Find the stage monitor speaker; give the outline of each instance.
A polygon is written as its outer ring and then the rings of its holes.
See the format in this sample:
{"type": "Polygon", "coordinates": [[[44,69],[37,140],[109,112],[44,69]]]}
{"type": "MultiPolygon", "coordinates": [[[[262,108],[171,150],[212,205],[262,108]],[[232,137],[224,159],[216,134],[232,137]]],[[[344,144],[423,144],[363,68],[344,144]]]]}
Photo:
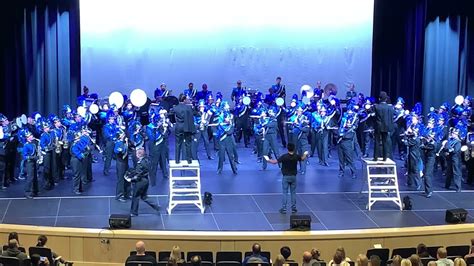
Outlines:
{"type": "Polygon", "coordinates": [[[309,215],[291,215],[290,218],[290,229],[293,230],[302,230],[300,231],[310,230],[311,228],[311,216],[309,215]]]}
{"type": "Polygon", "coordinates": [[[448,223],[461,223],[466,221],[467,213],[468,213],[465,209],[461,208],[457,208],[459,209],[450,209],[446,210],[446,212],[445,221],[448,223]]]}
{"type": "Polygon", "coordinates": [[[118,214],[111,214],[109,218],[109,227],[112,229],[126,229],[131,227],[131,219],[130,215],[118,214]]]}

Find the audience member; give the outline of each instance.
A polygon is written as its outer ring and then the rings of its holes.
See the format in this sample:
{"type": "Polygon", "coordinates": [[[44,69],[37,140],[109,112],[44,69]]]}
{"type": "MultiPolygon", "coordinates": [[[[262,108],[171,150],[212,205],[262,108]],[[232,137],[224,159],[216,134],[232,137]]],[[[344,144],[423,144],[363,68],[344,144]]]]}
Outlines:
{"type": "Polygon", "coordinates": [[[279,254],[276,258],[272,265],[273,266],[282,266],[284,265],[286,261],[283,255],[279,254]]]}
{"type": "Polygon", "coordinates": [[[303,259],[302,266],[311,266],[312,264],[312,262],[311,262],[313,259],[311,252],[307,251],[306,250],[303,254],[303,259]]]}
{"type": "Polygon", "coordinates": [[[127,258],[126,263],[130,262],[131,261],[147,261],[153,263],[153,265],[157,265],[156,259],[154,257],[145,254],[146,249],[145,244],[143,241],[138,241],[136,244],[136,255],[131,255],[127,258]]]}
{"type": "Polygon", "coordinates": [[[454,266],[454,262],[450,259],[447,258],[447,252],[446,248],[442,247],[439,247],[437,251],[437,259],[436,264],[439,266],[454,266]]]}
{"type": "Polygon", "coordinates": [[[420,258],[417,254],[412,254],[409,258],[410,261],[412,266],[423,266],[420,258]]]}
{"type": "Polygon", "coordinates": [[[368,266],[368,259],[366,255],[364,254],[359,254],[356,260],[356,261],[355,265],[358,266],[368,266]]]}
{"type": "Polygon", "coordinates": [[[20,264],[22,264],[23,260],[27,259],[28,257],[25,253],[21,252],[18,248],[18,241],[15,239],[10,239],[8,243],[8,248],[4,251],[2,252],[2,256],[9,257],[14,257],[19,259],[20,260],[20,264]]]}
{"type": "Polygon", "coordinates": [[[467,265],[466,261],[462,258],[456,258],[454,261],[454,266],[467,266],[467,265]]]}
{"type": "Polygon", "coordinates": [[[401,266],[412,266],[411,261],[408,259],[402,259],[401,264],[401,266]]]}
{"type": "Polygon", "coordinates": [[[9,241],[13,239],[15,239],[17,242],[19,247],[20,246],[21,246],[19,239],[19,237],[17,232],[10,232],[8,236],[7,244],[8,246],[9,241]]]}
{"type": "Polygon", "coordinates": [[[286,262],[294,262],[294,260],[288,258],[291,256],[291,249],[287,246],[282,246],[280,250],[280,254],[282,255],[286,262]]]}
{"type": "Polygon", "coordinates": [[[394,257],[393,255],[391,266],[399,266],[401,265],[402,257],[399,255],[395,255],[394,257]]]}
{"type": "Polygon", "coordinates": [[[252,254],[244,258],[244,259],[242,263],[243,266],[247,265],[247,263],[269,263],[267,258],[261,255],[261,248],[260,244],[256,243],[252,245],[252,254]]]}
{"type": "Polygon", "coordinates": [[[196,256],[191,257],[190,261],[190,265],[193,266],[200,266],[202,265],[202,261],[200,256],[198,255],[194,255],[196,256]]]}
{"type": "Polygon", "coordinates": [[[335,253],[332,260],[329,262],[329,266],[347,266],[349,265],[346,260],[345,253],[338,248],[335,253]]]}
{"type": "MultiPolygon", "coordinates": [[[[47,236],[43,235],[39,235],[37,241],[37,247],[42,247],[47,248],[46,244],[48,240],[47,236]]],[[[53,260],[56,260],[63,264],[69,264],[71,263],[67,261],[63,258],[57,254],[51,249],[51,253],[52,253],[53,260]]]]}
{"type": "Polygon", "coordinates": [[[312,259],[316,261],[324,261],[320,259],[321,254],[319,250],[314,248],[311,251],[312,259]]]}
{"type": "MultiPolygon", "coordinates": [[[[347,262],[351,261],[351,259],[347,257],[346,257],[345,253],[345,249],[342,247],[338,247],[336,250],[336,255],[339,252],[343,257],[343,261],[347,262]]],[[[330,265],[334,263],[333,258],[328,264],[330,265]]]]}
{"type": "Polygon", "coordinates": [[[181,255],[181,250],[179,246],[173,246],[170,256],[170,259],[173,259],[177,264],[181,264],[184,263],[184,260],[181,255]]]}
{"type": "Polygon", "coordinates": [[[372,255],[371,257],[370,255],[369,264],[371,266],[379,266],[381,265],[381,261],[380,257],[376,255],[372,255]]]}
{"type": "Polygon", "coordinates": [[[428,251],[428,249],[426,245],[422,243],[420,243],[417,247],[417,255],[421,258],[431,258],[431,256],[428,251]]]}
{"type": "Polygon", "coordinates": [[[43,257],[43,260],[41,256],[37,254],[32,254],[30,258],[31,260],[31,265],[34,266],[49,266],[50,264],[49,259],[45,257],[43,257]]]}
{"type": "Polygon", "coordinates": [[[471,247],[470,254],[465,255],[464,259],[465,257],[465,259],[469,258],[474,257],[474,239],[471,239],[471,247]]]}
{"type": "Polygon", "coordinates": [[[437,265],[436,261],[429,261],[427,265],[428,266],[437,266],[437,265]]]}

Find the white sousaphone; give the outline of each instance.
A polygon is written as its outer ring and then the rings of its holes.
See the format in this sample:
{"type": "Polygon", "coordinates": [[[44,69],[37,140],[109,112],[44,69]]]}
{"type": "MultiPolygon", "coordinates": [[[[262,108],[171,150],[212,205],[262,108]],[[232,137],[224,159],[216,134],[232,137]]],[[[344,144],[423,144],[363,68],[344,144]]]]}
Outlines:
{"type": "Polygon", "coordinates": [[[310,99],[314,96],[314,92],[311,86],[309,85],[303,85],[300,90],[301,97],[301,101],[305,104],[309,104],[310,103],[310,99]]]}

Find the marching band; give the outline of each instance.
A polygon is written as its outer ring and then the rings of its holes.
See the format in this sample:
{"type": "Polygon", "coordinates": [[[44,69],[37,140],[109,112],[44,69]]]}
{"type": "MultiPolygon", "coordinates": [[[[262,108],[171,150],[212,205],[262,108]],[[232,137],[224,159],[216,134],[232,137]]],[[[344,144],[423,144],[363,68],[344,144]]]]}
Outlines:
{"type": "MultiPolygon", "coordinates": [[[[433,190],[432,183],[434,172],[440,169],[446,177],[445,187],[461,191],[462,175],[462,165],[466,164],[467,178],[465,182],[472,185],[474,181],[474,127],[472,123],[472,97],[457,96],[452,107],[446,101],[438,108],[431,108],[427,116],[422,115],[422,103],[417,103],[411,111],[407,110],[403,98],[398,98],[394,105],[387,103],[393,116],[391,123],[394,129],[383,131],[378,128],[375,118],[377,106],[375,99],[355,92],[355,85],[351,85],[344,99],[337,99],[335,86],[329,83],[323,90],[319,81],[314,89],[302,91],[301,96],[293,95],[287,106],[285,86],[279,76],[266,94],[242,86],[242,81],[238,81],[230,96],[231,103],[224,100],[221,91],[214,95],[204,83],[200,92],[190,82],[182,94],[188,99],[184,103],[192,106],[194,126],[189,140],[187,134],[179,145],[191,145],[191,160],[199,160],[199,149],[205,150],[208,160],[214,160],[212,149],[216,150],[218,157],[217,172],[222,174],[226,153],[233,173],[238,174],[239,155],[237,145],[243,138],[244,146],[252,148],[262,169],[267,169],[267,161],[261,159],[265,156],[279,158],[278,138],[284,147],[287,143],[294,143],[299,154],[307,152],[313,157],[317,157],[320,165],[327,168],[331,149],[337,149],[339,164],[339,177],[343,178],[347,166],[352,178],[357,178],[355,164],[359,158],[393,158],[391,152],[396,149],[401,160],[406,161],[407,185],[423,191],[430,198],[433,190]],[[381,148],[381,139],[391,139],[391,149],[381,148]],[[371,149],[375,145],[374,156],[371,149]],[[255,142],[251,145],[252,135],[255,142]]],[[[149,151],[149,181],[151,186],[156,186],[158,166],[163,178],[168,178],[169,144],[170,133],[179,129],[175,127],[176,118],[173,108],[179,103],[163,82],[155,91],[153,103],[149,107],[145,125],[142,111],[124,96],[124,105],[118,106],[93,94],[89,95],[87,86],[79,98],[77,111],[67,105],[63,107],[61,117],[54,115],[44,117],[36,112],[27,117],[22,116],[11,122],[0,113],[0,188],[5,191],[10,183],[26,178],[25,196],[29,198],[38,196],[40,182],[45,190],[51,190],[66,177],[65,170],[72,169],[73,192],[80,195],[92,180],[92,163],[98,160],[97,153],[103,153],[103,174],[108,177],[113,160],[115,161],[117,178],[116,199],[123,202],[131,198],[131,184],[124,179],[130,159],[134,168],[139,162],[135,151],[144,148],[149,151]],[[21,153],[19,177],[14,176],[17,150],[21,153]],[[99,107],[93,112],[91,103],[99,107]]],[[[299,163],[300,173],[305,174],[307,166],[310,162],[308,158],[299,163]]],[[[187,148],[185,158],[189,160],[187,148]]],[[[176,155],[178,161],[181,154],[176,155]]]]}

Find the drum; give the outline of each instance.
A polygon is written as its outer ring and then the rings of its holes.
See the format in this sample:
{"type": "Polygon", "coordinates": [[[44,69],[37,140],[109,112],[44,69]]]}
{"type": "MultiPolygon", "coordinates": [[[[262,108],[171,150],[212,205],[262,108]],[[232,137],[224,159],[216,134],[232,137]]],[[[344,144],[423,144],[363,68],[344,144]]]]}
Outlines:
{"type": "Polygon", "coordinates": [[[284,99],[280,97],[277,97],[275,101],[277,106],[283,106],[284,104],[284,99]]]}
{"type": "Polygon", "coordinates": [[[244,103],[242,104],[248,105],[252,102],[251,101],[250,97],[246,96],[245,96],[242,101],[244,103]]]}

